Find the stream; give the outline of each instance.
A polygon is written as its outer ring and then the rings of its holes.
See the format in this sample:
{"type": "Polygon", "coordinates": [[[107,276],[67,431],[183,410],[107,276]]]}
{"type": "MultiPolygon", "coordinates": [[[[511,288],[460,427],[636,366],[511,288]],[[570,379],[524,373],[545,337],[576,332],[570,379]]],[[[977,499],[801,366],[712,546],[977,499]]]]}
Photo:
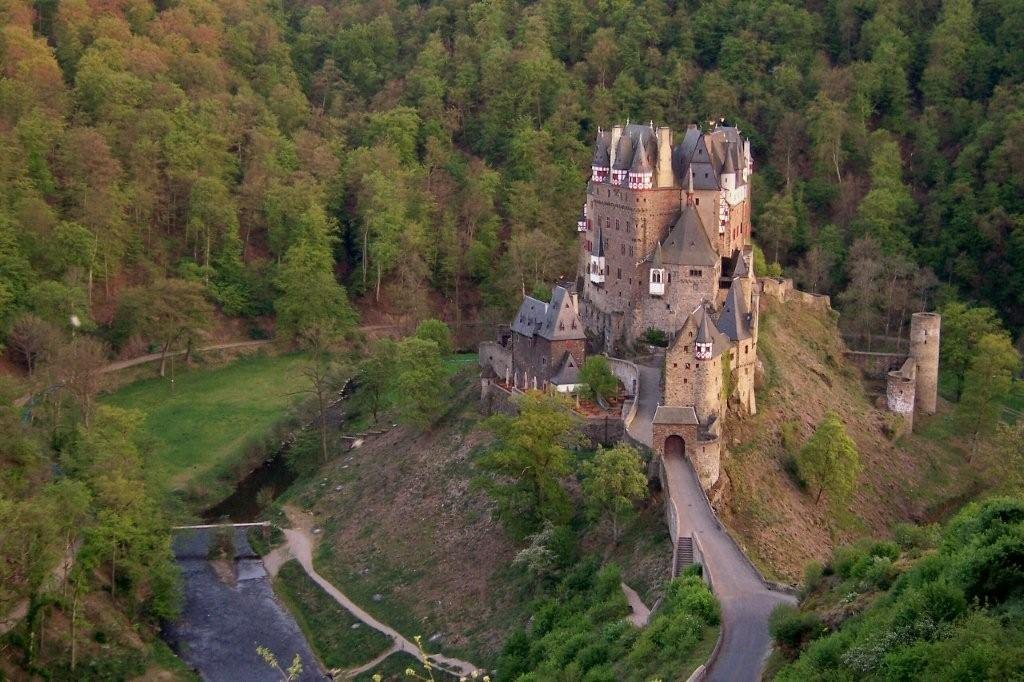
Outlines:
{"type": "MultiPolygon", "coordinates": [[[[302,659],[303,669],[299,681],[324,680],[324,672],[292,615],[276,598],[262,560],[250,547],[243,528],[232,530],[233,557],[210,561],[210,548],[220,531],[213,529],[179,531],[173,539],[173,551],[182,576],[183,605],[178,620],[164,627],[163,637],[177,654],[204,679],[217,682],[282,680],[282,676],[261,659],[255,648],[265,646],[273,652],[282,668],[287,668],[296,654],[302,659]]],[[[290,438],[275,453],[242,479],[230,495],[201,513],[204,523],[228,522],[243,523],[258,520],[265,504],[281,495],[298,478],[286,462],[290,438]]],[[[341,408],[352,389],[349,381],[330,407],[329,427],[338,430],[345,420],[341,408]]]]}

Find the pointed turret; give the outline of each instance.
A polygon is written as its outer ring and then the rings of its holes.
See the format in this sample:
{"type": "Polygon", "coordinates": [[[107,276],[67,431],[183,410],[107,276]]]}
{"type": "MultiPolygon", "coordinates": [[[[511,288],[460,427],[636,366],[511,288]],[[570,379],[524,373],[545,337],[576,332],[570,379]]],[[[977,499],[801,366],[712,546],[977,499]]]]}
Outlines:
{"type": "Polygon", "coordinates": [[[717,328],[730,339],[735,342],[745,340],[751,337],[749,326],[750,318],[742,292],[742,288],[735,279],[728,292],[718,319],[717,328]]]}
{"type": "Polygon", "coordinates": [[[594,153],[592,161],[592,181],[597,182],[607,182],[611,164],[610,159],[611,133],[599,129],[594,148],[594,153]]]}
{"type": "Polygon", "coordinates": [[[702,303],[695,312],[697,327],[697,332],[694,342],[694,351],[696,359],[707,360],[717,356],[724,351],[729,343],[718,330],[711,318],[706,303],[702,303]]]}
{"type": "Polygon", "coordinates": [[[737,183],[736,170],[736,165],[734,161],[734,150],[731,142],[727,142],[725,149],[723,166],[720,178],[722,189],[729,190],[735,189],[737,183]]]}
{"type": "Polygon", "coordinates": [[[653,167],[648,156],[647,150],[643,136],[640,136],[637,142],[628,176],[628,186],[632,189],[651,189],[653,182],[653,167]]]}
{"type": "Polygon", "coordinates": [[[628,173],[633,161],[634,150],[633,149],[633,141],[628,131],[624,131],[619,137],[615,150],[614,160],[612,164],[611,174],[612,184],[626,185],[628,173]]]}

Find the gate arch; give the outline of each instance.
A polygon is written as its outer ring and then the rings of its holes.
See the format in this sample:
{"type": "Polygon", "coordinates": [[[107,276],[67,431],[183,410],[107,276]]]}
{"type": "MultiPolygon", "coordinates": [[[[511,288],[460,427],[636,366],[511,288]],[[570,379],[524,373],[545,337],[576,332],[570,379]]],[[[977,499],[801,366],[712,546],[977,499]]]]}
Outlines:
{"type": "Polygon", "coordinates": [[[664,455],[666,458],[674,456],[685,458],[686,452],[685,441],[681,436],[673,434],[667,437],[664,444],[664,455]]]}

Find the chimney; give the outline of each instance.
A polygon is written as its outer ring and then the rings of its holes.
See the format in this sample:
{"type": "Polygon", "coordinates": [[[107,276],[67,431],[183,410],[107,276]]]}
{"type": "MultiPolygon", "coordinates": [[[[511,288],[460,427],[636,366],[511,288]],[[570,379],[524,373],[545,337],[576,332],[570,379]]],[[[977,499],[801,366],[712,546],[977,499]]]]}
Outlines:
{"type": "Polygon", "coordinates": [[[610,146],[610,168],[614,168],[616,160],[616,151],[618,143],[623,131],[623,127],[620,123],[612,127],[610,146]]]}
{"type": "Polygon", "coordinates": [[[660,127],[657,129],[658,151],[658,161],[656,183],[657,187],[661,188],[665,188],[674,186],[674,181],[671,161],[672,153],[672,130],[668,127],[660,127]]]}

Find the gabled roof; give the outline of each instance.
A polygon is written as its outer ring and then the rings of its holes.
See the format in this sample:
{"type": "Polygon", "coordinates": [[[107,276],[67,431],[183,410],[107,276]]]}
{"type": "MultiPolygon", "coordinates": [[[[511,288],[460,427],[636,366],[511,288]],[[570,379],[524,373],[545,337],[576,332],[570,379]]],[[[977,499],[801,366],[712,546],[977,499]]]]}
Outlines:
{"type": "Polygon", "coordinates": [[[720,331],[733,341],[741,341],[751,337],[748,321],[749,313],[742,292],[742,288],[734,281],[730,287],[721,312],[718,319],[717,326],[720,331]]]}
{"type": "Polygon", "coordinates": [[[745,252],[741,252],[737,257],[737,261],[733,273],[733,277],[741,278],[745,278],[751,275],[753,269],[752,262],[752,254],[745,252]]]}
{"type": "Polygon", "coordinates": [[[616,143],[614,169],[619,170],[628,170],[632,163],[634,148],[633,141],[627,131],[623,131],[616,143]]]}
{"type": "MultiPolygon", "coordinates": [[[[689,126],[681,143],[674,148],[672,155],[672,164],[676,178],[685,178],[691,168],[694,175],[694,190],[711,190],[720,188],[720,175],[727,172],[735,172],[740,168],[745,166],[745,143],[737,127],[718,123],[709,133],[703,133],[694,125],[689,126]]],[[[738,186],[745,184],[742,173],[737,173],[736,182],[738,186]]]]}
{"type": "Polygon", "coordinates": [[[529,296],[525,296],[511,326],[512,331],[527,336],[533,336],[539,329],[544,322],[546,317],[548,304],[544,302],[529,296]]]}
{"type": "Polygon", "coordinates": [[[685,205],[680,216],[673,226],[663,242],[663,256],[664,262],[673,264],[712,267],[720,260],[709,240],[707,234],[698,213],[692,205],[685,205]]]}
{"type": "Polygon", "coordinates": [[[541,337],[551,340],[576,340],[585,339],[584,327],[569,293],[566,289],[560,286],[554,286],[551,303],[547,307],[544,323],[538,333],[541,337]]]}
{"type": "Polygon", "coordinates": [[[550,383],[557,385],[572,385],[580,383],[579,378],[579,367],[575,359],[567,350],[563,356],[554,375],[550,379],[550,383]]]}

